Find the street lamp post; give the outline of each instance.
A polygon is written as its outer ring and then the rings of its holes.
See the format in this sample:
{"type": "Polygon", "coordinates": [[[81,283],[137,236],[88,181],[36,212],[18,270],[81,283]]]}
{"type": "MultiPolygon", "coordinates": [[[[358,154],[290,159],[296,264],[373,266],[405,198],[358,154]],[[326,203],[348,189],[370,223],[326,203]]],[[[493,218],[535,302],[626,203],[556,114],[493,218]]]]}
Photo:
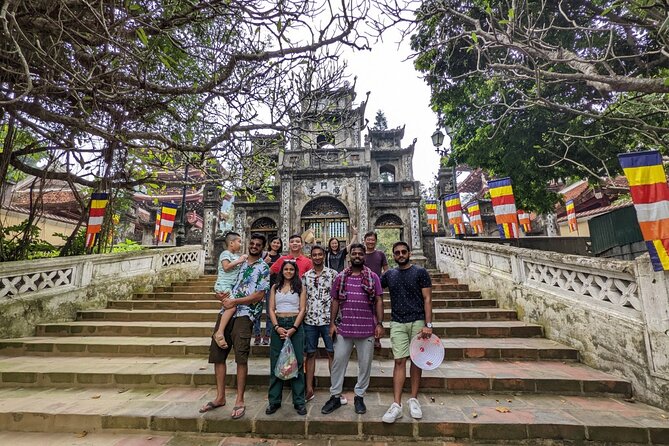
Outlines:
{"type": "Polygon", "coordinates": [[[187,180],[189,165],[190,164],[186,163],[184,171],[184,181],[182,190],[181,213],[179,222],[176,231],[176,235],[175,242],[176,246],[181,246],[185,245],[185,224],[186,202],[187,180]]]}
{"type": "MultiPolygon", "coordinates": [[[[441,161],[448,158],[453,155],[452,151],[447,148],[443,147],[445,135],[438,129],[432,134],[431,138],[436,151],[440,156],[440,166],[438,174],[438,189],[439,198],[441,199],[448,194],[457,192],[457,182],[456,163],[454,158],[453,160],[453,165],[449,172],[441,161]]],[[[450,128],[446,127],[446,135],[448,135],[450,128]]]]}

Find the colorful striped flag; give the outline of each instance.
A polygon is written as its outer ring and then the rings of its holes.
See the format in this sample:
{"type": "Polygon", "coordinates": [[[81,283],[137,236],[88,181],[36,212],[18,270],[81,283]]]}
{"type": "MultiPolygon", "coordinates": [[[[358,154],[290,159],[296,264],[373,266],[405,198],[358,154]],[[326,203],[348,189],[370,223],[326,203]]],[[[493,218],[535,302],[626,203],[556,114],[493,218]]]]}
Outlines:
{"type": "Polygon", "coordinates": [[[469,216],[471,226],[473,230],[476,234],[481,234],[483,231],[483,226],[481,216],[480,207],[478,201],[475,201],[470,203],[467,207],[467,211],[469,216]]]}
{"type": "Polygon", "coordinates": [[[89,216],[86,233],[86,248],[92,248],[97,241],[101,230],[109,195],[106,193],[93,193],[91,196],[91,200],[89,208],[89,216]]]}
{"type": "Polygon", "coordinates": [[[160,228],[161,215],[161,211],[159,208],[156,212],[156,217],[154,235],[154,239],[158,241],[159,240],[160,228]]]}
{"type": "Polygon", "coordinates": [[[530,213],[524,210],[518,210],[517,212],[520,225],[522,229],[526,234],[531,231],[531,228],[530,213]]]}
{"type": "Polygon", "coordinates": [[[445,196],[445,203],[449,226],[450,224],[454,235],[465,234],[465,229],[462,212],[462,207],[459,192],[445,196]]]}
{"type": "Polygon", "coordinates": [[[436,200],[426,200],[425,206],[425,210],[427,215],[427,223],[433,233],[438,231],[438,219],[437,215],[438,205],[436,200]]]}
{"type": "Polygon", "coordinates": [[[569,232],[578,232],[578,227],[575,209],[575,206],[573,200],[568,200],[566,203],[567,218],[568,220],[569,232]]]}
{"type": "Polygon", "coordinates": [[[647,245],[653,267],[655,271],[669,270],[669,187],[659,150],[621,154],[617,155],[628,181],[640,228],[647,245]]]}
{"type": "Polygon", "coordinates": [[[174,226],[174,223],[178,207],[178,205],[170,203],[163,203],[162,205],[159,234],[159,241],[164,242],[168,242],[174,226]]]}
{"type": "Polygon", "coordinates": [[[507,177],[502,179],[490,180],[488,183],[489,191],[491,196],[493,208],[501,239],[517,238],[519,234],[518,231],[518,223],[517,212],[514,199],[511,179],[507,177]]]}

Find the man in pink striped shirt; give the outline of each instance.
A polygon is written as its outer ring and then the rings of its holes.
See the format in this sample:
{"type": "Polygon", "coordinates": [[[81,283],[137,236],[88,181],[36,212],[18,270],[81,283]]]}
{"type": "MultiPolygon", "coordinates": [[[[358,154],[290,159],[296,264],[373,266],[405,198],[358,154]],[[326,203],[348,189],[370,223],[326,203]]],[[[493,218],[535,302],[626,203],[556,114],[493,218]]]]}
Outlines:
{"type": "Polygon", "coordinates": [[[358,359],[358,379],[354,390],[355,394],[354,402],[355,412],[359,414],[365,413],[364,395],[369,384],[374,347],[374,340],[382,337],[384,333],[382,322],[383,316],[382,288],[378,275],[365,266],[365,247],[361,244],[352,244],[349,253],[351,266],[345,269],[334,279],[331,289],[332,296],[330,334],[334,344],[334,355],[331,373],[331,397],[320,411],[324,414],[328,414],[342,406],[340,400],[346,369],[354,345],[358,359]],[[341,320],[336,324],[338,314],[341,314],[341,320]]]}

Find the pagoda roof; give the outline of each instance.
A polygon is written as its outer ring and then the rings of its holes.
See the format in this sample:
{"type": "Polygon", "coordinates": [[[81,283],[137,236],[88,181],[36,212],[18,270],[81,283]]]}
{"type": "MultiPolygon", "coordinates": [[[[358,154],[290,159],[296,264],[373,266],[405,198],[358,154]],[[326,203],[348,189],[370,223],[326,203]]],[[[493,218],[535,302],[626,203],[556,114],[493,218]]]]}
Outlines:
{"type": "Polygon", "coordinates": [[[392,129],[381,129],[369,128],[368,131],[371,139],[377,138],[382,139],[391,139],[397,138],[401,139],[404,137],[405,129],[406,125],[392,129]]]}

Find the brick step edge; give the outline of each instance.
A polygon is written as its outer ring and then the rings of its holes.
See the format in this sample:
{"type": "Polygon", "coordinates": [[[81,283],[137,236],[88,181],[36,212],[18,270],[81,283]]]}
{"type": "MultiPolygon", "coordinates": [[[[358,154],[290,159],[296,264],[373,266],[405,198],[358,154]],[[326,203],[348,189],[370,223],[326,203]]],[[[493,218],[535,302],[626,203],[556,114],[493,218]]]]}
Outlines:
{"type": "MultiPolygon", "coordinates": [[[[497,440],[517,441],[548,440],[563,440],[577,442],[589,441],[606,443],[669,444],[669,427],[617,426],[615,421],[604,423],[581,424],[576,420],[571,423],[552,421],[502,423],[482,420],[432,421],[426,417],[422,420],[412,420],[408,414],[393,424],[382,423],[377,412],[384,409],[374,407],[373,414],[351,415],[349,420],[341,420],[334,416],[321,415],[318,407],[311,407],[308,416],[298,418],[289,404],[284,404],[274,416],[259,415],[255,417],[249,412],[264,411],[264,407],[248,408],[246,416],[239,420],[230,419],[231,406],[219,409],[223,414],[181,414],[170,412],[143,415],[133,414],[55,414],[42,412],[38,407],[24,412],[0,413],[0,429],[7,431],[35,431],[42,428],[44,432],[103,432],[108,430],[137,431],[148,433],[164,432],[236,434],[285,438],[292,440],[297,438],[310,439],[333,438],[337,440],[356,440],[407,439],[419,441],[426,439],[444,439],[482,441],[488,444],[497,440]]],[[[345,406],[336,412],[347,410],[353,413],[350,407],[345,406]]]]}
{"type": "MultiPolygon", "coordinates": [[[[631,383],[613,378],[588,380],[551,378],[542,379],[536,378],[460,377],[422,377],[420,389],[434,393],[472,393],[481,392],[530,394],[534,393],[591,396],[611,396],[630,397],[632,393],[631,383]]],[[[196,373],[170,373],[160,374],[73,372],[26,372],[15,371],[0,373],[0,388],[20,386],[31,387],[116,386],[127,388],[138,388],[162,386],[215,386],[215,377],[211,371],[196,373]]],[[[373,375],[370,379],[369,391],[387,391],[393,387],[392,375],[388,376],[373,375]]],[[[260,375],[248,374],[247,386],[261,391],[267,387],[268,377],[264,374],[260,375]]],[[[316,389],[329,390],[331,383],[330,376],[316,376],[316,389]]],[[[357,380],[357,376],[345,376],[344,388],[354,388],[357,380]]],[[[236,385],[235,375],[231,374],[226,378],[226,384],[232,388],[236,385]]],[[[403,388],[408,392],[410,383],[408,377],[403,388]]]]}
{"type": "MultiPolygon", "coordinates": [[[[104,325],[105,321],[78,321],[103,324],[99,326],[90,325],[86,326],[60,326],[47,330],[42,327],[35,332],[38,337],[53,337],[66,338],[72,336],[113,337],[117,336],[124,337],[136,336],[141,337],[164,337],[187,338],[208,338],[212,335],[213,327],[196,328],[192,327],[177,328],[171,327],[141,327],[104,325]]],[[[523,326],[507,328],[487,327],[456,327],[452,328],[435,326],[432,330],[434,334],[441,338],[483,339],[488,338],[492,339],[517,338],[527,339],[532,338],[542,338],[543,332],[541,326],[523,326]]],[[[0,340],[0,349],[5,345],[5,341],[0,340]]],[[[125,321],[106,321],[112,323],[121,323],[125,321]]],[[[490,350],[500,349],[497,347],[490,347],[490,350]]],[[[51,344],[58,341],[50,341],[51,344]]]]}
{"type": "MultiPolygon", "coordinates": [[[[83,356],[87,355],[100,356],[109,355],[132,356],[206,356],[210,353],[208,341],[197,345],[190,345],[177,342],[170,344],[116,344],[110,343],[96,344],[59,342],[52,340],[41,342],[0,342],[0,354],[5,355],[27,354],[34,356],[56,354],[83,356]]],[[[551,348],[539,346],[518,347],[510,346],[482,347],[478,346],[468,347],[444,346],[444,360],[475,359],[505,359],[539,361],[575,361],[579,360],[578,350],[566,346],[551,348]]],[[[374,359],[392,359],[392,352],[389,346],[385,345],[374,350],[374,359]]],[[[263,358],[269,357],[269,346],[251,345],[251,355],[263,358]]],[[[325,351],[324,347],[319,347],[319,357],[325,357],[325,351]]],[[[543,339],[537,337],[524,339],[543,339]]],[[[465,338],[469,339],[487,339],[485,338],[465,338]]],[[[356,354],[354,349],[352,358],[356,354]]],[[[235,357],[233,352],[230,357],[235,357]]]]}

